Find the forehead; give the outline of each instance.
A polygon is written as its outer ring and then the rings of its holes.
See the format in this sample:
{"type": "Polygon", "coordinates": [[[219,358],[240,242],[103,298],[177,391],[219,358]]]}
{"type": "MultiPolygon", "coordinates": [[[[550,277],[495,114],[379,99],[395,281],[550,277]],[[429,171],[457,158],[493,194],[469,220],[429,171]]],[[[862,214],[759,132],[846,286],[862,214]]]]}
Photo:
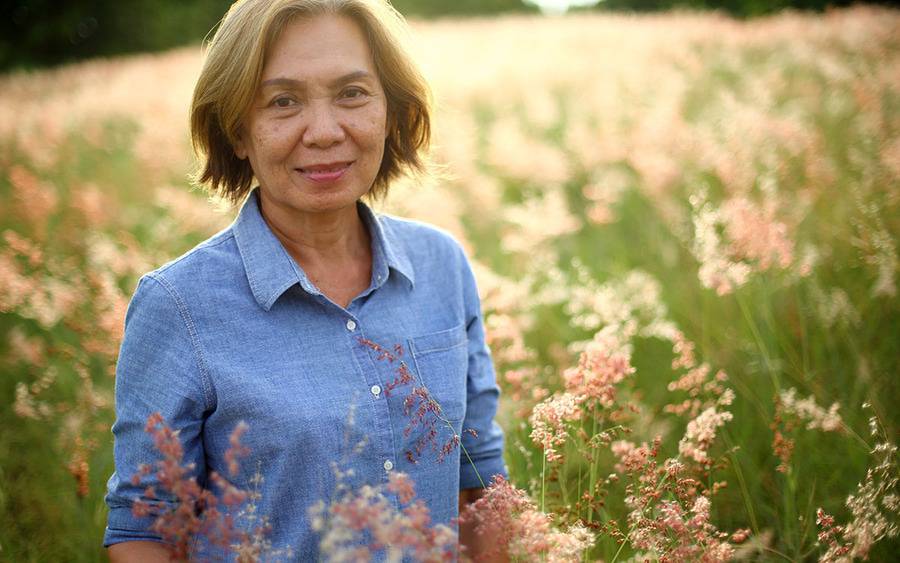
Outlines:
{"type": "Polygon", "coordinates": [[[269,51],[263,69],[263,80],[280,77],[300,78],[305,79],[319,76],[344,74],[348,71],[363,70],[375,75],[373,57],[366,36],[358,24],[346,16],[327,14],[297,18],[287,23],[269,51]]]}

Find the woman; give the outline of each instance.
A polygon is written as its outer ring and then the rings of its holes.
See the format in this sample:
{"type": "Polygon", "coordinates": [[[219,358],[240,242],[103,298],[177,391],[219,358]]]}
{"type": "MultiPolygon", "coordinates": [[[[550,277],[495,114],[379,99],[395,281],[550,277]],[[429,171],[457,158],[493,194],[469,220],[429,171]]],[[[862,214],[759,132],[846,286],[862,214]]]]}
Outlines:
{"type": "Polygon", "coordinates": [[[158,537],[147,531],[150,521],[133,516],[132,505],[153,482],[151,474],[136,486],[130,479],[140,465],[159,459],[143,424],[156,411],[180,434],[186,461],[193,463],[202,484],[213,471],[227,475],[228,435],[241,420],[250,426],[242,441],[251,450],[233,484],[260,492],[255,510],[269,519],[272,547],[290,547],[299,561],[317,557],[318,543],[307,516],[310,505],[330,498],[337,483],[331,462],[343,463],[345,485],[384,484],[393,470],[410,474],[435,523],[450,523],[464,502],[473,500],[494,474],[504,474],[502,433],[493,420],[499,395],[484,338],[479,302],[472,273],[460,246],[445,233],[418,223],[374,214],[360,199],[384,195],[390,180],[406,169],[422,168],[420,153],[429,141],[428,89],[396,39],[401,20],[384,2],[375,0],[246,0],[233,4],[212,41],[195,91],[191,119],[193,140],[202,159],[201,179],[214,193],[244,204],[234,224],[178,259],[143,277],[130,304],[116,373],[115,471],[108,486],[109,521],[105,539],[112,559],[122,561],[168,560],[158,537]],[[418,387],[438,406],[420,417],[407,409],[418,387]]]}

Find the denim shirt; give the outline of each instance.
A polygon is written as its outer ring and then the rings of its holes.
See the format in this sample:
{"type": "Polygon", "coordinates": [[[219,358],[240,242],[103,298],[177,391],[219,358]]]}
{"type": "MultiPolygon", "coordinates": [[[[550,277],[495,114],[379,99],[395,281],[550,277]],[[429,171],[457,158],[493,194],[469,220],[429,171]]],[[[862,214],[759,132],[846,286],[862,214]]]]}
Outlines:
{"type": "MultiPolygon", "coordinates": [[[[299,561],[317,557],[319,537],[310,527],[309,506],[332,498],[337,484],[334,461],[346,486],[385,485],[392,470],[410,474],[435,523],[451,524],[458,513],[458,490],[486,485],[494,474],[505,474],[502,431],[493,420],[499,395],[489,351],[485,343],[479,299],[470,266],[459,244],[444,232],[420,223],[374,213],[360,201],[357,209],[370,234],[373,258],[371,284],[344,309],[320,292],[268,228],[259,210],[258,193],[252,192],[232,225],[179,258],[141,278],[128,310],[116,375],[115,470],[108,483],[109,514],[104,546],[128,540],[159,540],[148,528],[151,520],[132,515],[132,504],[155,479],[152,473],[135,486],[131,480],[140,465],[161,459],[144,427],[149,415],[159,411],[184,444],[184,463],[193,463],[199,482],[215,490],[207,478],[212,471],[228,476],[227,452],[231,432],[241,420],[250,425],[241,442],[250,449],[232,483],[254,493],[255,514],[267,518],[271,528],[267,537],[273,548],[290,548],[299,561]],[[412,388],[422,386],[439,406],[438,422],[409,409],[412,388]],[[398,367],[406,366],[413,382],[404,384],[398,367]],[[455,434],[464,448],[452,447],[455,434]]],[[[387,497],[400,508],[396,495],[387,497]]],[[[157,485],[158,498],[167,499],[157,485]]]]}

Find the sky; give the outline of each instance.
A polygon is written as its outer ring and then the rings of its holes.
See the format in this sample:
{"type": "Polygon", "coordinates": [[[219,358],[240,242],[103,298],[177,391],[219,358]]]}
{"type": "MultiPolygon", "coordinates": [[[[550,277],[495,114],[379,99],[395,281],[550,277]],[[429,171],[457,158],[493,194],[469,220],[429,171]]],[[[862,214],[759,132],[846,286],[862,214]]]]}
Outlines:
{"type": "Polygon", "coordinates": [[[569,8],[574,7],[590,6],[598,4],[600,0],[524,0],[526,4],[530,4],[538,7],[543,13],[552,14],[558,14],[565,13],[569,8]]]}

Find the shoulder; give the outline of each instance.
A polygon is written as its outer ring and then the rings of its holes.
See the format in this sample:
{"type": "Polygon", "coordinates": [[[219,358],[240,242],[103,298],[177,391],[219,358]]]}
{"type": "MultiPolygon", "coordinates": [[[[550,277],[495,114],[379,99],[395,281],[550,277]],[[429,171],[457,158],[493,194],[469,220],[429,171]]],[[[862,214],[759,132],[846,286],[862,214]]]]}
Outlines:
{"type": "Polygon", "coordinates": [[[416,283],[430,292],[435,292],[444,301],[448,295],[458,295],[467,308],[478,308],[477,288],[473,270],[463,246],[457,238],[448,231],[419,221],[386,215],[378,215],[386,239],[395,250],[396,254],[406,260],[415,274],[416,283]]]}
{"type": "Polygon", "coordinates": [[[215,306],[214,300],[241,290],[247,285],[246,277],[231,227],[229,227],[197,245],[179,257],[143,275],[135,288],[126,313],[126,329],[136,330],[142,323],[141,318],[154,330],[171,323],[184,324],[190,330],[203,315],[199,313],[215,306]]]}
{"type": "Polygon", "coordinates": [[[190,293],[193,288],[207,287],[210,282],[217,279],[227,278],[229,273],[233,275],[242,271],[242,261],[234,238],[233,227],[228,227],[197,245],[182,255],[145,274],[141,280],[152,279],[173,294],[184,292],[190,293]]]}
{"type": "Polygon", "coordinates": [[[420,221],[383,214],[376,215],[390,244],[400,246],[413,258],[438,257],[462,261],[466,260],[462,245],[450,232],[435,226],[420,221]]]}
{"type": "Polygon", "coordinates": [[[128,307],[125,319],[125,331],[117,365],[117,381],[129,380],[130,385],[146,385],[146,392],[156,392],[163,384],[180,397],[202,397],[201,403],[207,408],[215,404],[214,387],[210,381],[202,341],[205,327],[209,326],[207,316],[215,298],[222,294],[221,289],[234,284],[234,275],[243,272],[231,226],[197,245],[179,257],[143,275],[139,281],[128,307]]]}

